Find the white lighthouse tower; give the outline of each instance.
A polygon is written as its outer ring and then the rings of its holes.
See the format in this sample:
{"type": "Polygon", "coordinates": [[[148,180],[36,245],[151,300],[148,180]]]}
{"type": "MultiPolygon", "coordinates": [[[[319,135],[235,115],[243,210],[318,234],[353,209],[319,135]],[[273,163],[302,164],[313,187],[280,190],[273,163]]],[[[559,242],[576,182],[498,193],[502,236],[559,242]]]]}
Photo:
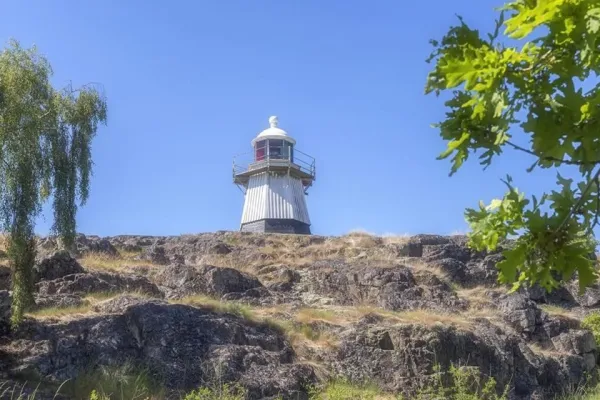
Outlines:
{"type": "Polygon", "coordinates": [[[245,197],[240,230],[244,232],[263,232],[305,234],[310,234],[310,221],[305,197],[307,189],[311,186],[315,178],[315,159],[295,149],[296,141],[278,126],[278,118],[274,116],[269,118],[270,127],[261,132],[257,137],[252,140],[253,151],[251,157],[235,157],[233,165],[233,175],[234,183],[241,187],[245,197]]]}

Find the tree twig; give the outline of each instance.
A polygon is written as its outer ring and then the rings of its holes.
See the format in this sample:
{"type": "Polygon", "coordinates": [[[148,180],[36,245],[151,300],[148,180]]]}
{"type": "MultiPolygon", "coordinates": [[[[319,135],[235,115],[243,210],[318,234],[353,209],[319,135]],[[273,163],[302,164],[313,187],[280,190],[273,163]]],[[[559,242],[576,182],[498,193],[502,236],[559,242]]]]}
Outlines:
{"type": "Polygon", "coordinates": [[[538,67],[552,52],[551,50],[547,50],[543,55],[538,58],[535,63],[531,64],[529,67],[525,68],[522,69],[522,70],[527,72],[533,70],[533,69],[538,67]]]}
{"type": "Polygon", "coordinates": [[[582,161],[566,160],[548,156],[541,156],[536,153],[532,151],[515,144],[509,141],[504,142],[516,150],[521,151],[539,158],[539,159],[544,160],[557,162],[565,164],[574,165],[593,165],[600,164],[600,160],[582,161]]]}
{"type": "Polygon", "coordinates": [[[597,186],[596,191],[597,189],[596,198],[596,210],[593,222],[590,228],[591,231],[599,224],[600,220],[600,176],[596,176],[596,184],[597,186]]]}

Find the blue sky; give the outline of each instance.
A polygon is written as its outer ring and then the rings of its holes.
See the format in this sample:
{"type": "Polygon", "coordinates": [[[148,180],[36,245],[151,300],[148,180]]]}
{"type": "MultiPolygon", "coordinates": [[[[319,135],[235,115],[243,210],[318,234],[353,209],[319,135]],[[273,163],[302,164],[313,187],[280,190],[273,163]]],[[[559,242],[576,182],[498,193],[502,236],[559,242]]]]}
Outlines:
{"type": "MultiPolygon", "coordinates": [[[[244,197],[231,181],[232,156],[250,150],[250,140],[268,125],[268,116],[277,115],[281,126],[297,139],[297,148],[317,158],[317,180],[307,199],[315,233],[339,235],[358,228],[377,233],[449,233],[466,230],[463,209],[502,195],[505,189],[499,178],[511,173],[517,186],[529,193],[539,193],[554,184],[554,174],[545,171],[528,174],[524,171],[533,161],[529,156],[509,151],[485,172],[473,158],[459,173],[449,179],[449,161],[435,160],[445,145],[430,125],[444,117],[442,99],[424,95],[425,78],[431,66],[424,61],[431,50],[429,39],[439,39],[460,13],[473,26],[489,32],[496,16],[494,9],[503,1],[473,0],[403,2],[395,0],[359,1],[184,1],[162,2],[132,1],[3,1],[0,7],[0,37],[5,44],[11,36],[27,47],[35,44],[54,66],[54,85],[102,83],[109,102],[108,126],[100,129],[93,150],[95,166],[89,202],[78,214],[79,232],[102,235],[129,234],[171,235],[238,229],[244,197]]],[[[46,233],[52,221],[48,211],[38,224],[38,232],[46,233]]]]}

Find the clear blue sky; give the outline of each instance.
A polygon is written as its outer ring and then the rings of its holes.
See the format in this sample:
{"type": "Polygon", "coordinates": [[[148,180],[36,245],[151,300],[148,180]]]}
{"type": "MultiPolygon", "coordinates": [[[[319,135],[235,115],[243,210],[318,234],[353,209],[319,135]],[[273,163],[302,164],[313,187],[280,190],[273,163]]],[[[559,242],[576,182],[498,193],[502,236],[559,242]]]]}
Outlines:
{"type": "MultiPolygon", "coordinates": [[[[454,177],[448,178],[449,162],[434,159],[445,146],[431,125],[445,115],[441,99],[424,95],[425,78],[430,67],[425,61],[431,49],[429,39],[439,39],[460,13],[473,26],[490,31],[500,0],[410,1],[215,1],[30,1],[4,0],[0,14],[0,38],[6,43],[11,36],[27,47],[34,44],[48,57],[55,71],[54,84],[101,82],[110,104],[108,126],[100,129],[93,150],[95,167],[90,200],[78,215],[79,231],[90,234],[176,234],[238,229],[244,197],[231,181],[231,156],[250,150],[250,140],[266,126],[269,115],[278,115],[281,126],[297,139],[299,148],[317,158],[318,177],[307,199],[315,234],[342,234],[358,228],[377,233],[449,233],[466,229],[462,210],[505,193],[500,179],[510,172],[518,187],[535,194],[554,184],[553,174],[523,172],[533,161],[529,156],[509,152],[484,173],[474,158],[454,177]]],[[[52,221],[50,212],[38,223],[38,231],[45,234],[52,221]]]]}

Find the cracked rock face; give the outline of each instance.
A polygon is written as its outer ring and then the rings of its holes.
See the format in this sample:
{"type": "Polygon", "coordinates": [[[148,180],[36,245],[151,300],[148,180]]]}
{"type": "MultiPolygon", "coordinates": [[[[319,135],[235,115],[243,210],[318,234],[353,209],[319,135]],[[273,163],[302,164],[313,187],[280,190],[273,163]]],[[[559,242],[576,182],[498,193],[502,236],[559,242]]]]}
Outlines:
{"type": "Polygon", "coordinates": [[[226,294],[233,293],[242,293],[251,289],[262,288],[263,286],[258,279],[231,268],[222,268],[204,265],[202,266],[194,267],[181,264],[175,264],[162,269],[155,278],[164,287],[170,298],[179,298],[192,295],[207,294],[220,297],[226,294]]]}
{"type": "Polygon", "coordinates": [[[435,277],[431,277],[429,285],[419,285],[409,268],[405,266],[391,266],[387,268],[371,268],[361,265],[350,265],[344,262],[316,262],[308,269],[304,281],[308,291],[334,298],[336,303],[346,305],[358,305],[368,303],[372,303],[389,310],[406,310],[423,308],[453,310],[462,308],[466,305],[460,301],[448,286],[435,277]]]}
{"type": "Polygon", "coordinates": [[[43,280],[51,280],[63,278],[64,276],[81,273],[85,272],[83,268],[67,251],[59,251],[44,259],[35,266],[34,270],[36,283],[43,280]]]}
{"type": "Polygon", "coordinates": [[[595,343],[584,333],[561,336],[559,340],[565,340],[566,351],[573,354],[566,357],[568,367],[556,358],[534,355],[518,336],[502,333],[492,326],[482,324],[471,333],[444,326],[426,327],[418,325],[391,326],[385,327],[367,324],[350,328],[344,332],[337,350],[325,361],[336,373],[358,382],[368,379],[393,392],[402,392],[408,396],[414,395],[417,390],[428,385],[435,376],[434,365],[439,364],[444,371],[451,365],[468,365],[495,377],[499,392],[507,385],[513,387],[513,394],[518,398],[530,398],[535,393],[545,398],[544,393],[557,393],[572,380],[571,372],[576,371],[583,373],[592,371],[595,366],[595,343]]]}
{"type": "Polygon", "coordinates": [[[130,276],[111,273],[99,273],[82,273],[67,275],[59,279],[42,281],[37,284],[37,290],[40,295],[82,294],[95,293],[139,292],[156,297],[163,297],[162,293],[154,283],[150,282],[147,278],[139,276],[130,276]]]}
{"type": "Polygon", "coordinates": [[[89,365],[119,365],[132,360],[151,369],[154,374],[167,384],[169,388],[189,390],[199,386],[211,373],[211,368],[223,361],[230,366],[229,372],[235,379],[252,383],[253,390],[265,394],[275,394],[280,391],[292,393],[299,390],[302,384],[313,382],[315,378],[311,367],[293,365],[294,354],[290,345],[280,333],[266,326],[256,325],[237,317],[213,313],[209,311],[182,305],[171,305],[160,301],[120,298],[97,307],[108,314],[63,323],[47,325],[32,321],[26,323],[14,334],[15,340],[8,347],[16,360],[10,372],[33,372],[55,382],[74,378],[89,365]]]}

